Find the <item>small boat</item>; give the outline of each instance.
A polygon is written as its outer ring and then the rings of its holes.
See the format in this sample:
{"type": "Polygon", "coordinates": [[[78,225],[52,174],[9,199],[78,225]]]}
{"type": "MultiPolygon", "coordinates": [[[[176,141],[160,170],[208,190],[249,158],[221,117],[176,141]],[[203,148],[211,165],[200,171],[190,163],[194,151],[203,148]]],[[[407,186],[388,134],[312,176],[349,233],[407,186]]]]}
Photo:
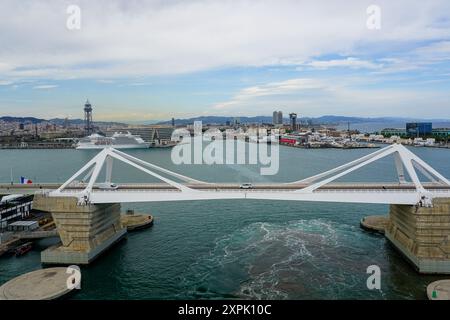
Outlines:
{"type": "Polygon", "coordinates": [[[15,247],[14,253],[16,257],[21,256],[25,254],[31,250],[32,248],[32,242],[28,242],[26,243],[21,245],[16,248],[15,247]]]}

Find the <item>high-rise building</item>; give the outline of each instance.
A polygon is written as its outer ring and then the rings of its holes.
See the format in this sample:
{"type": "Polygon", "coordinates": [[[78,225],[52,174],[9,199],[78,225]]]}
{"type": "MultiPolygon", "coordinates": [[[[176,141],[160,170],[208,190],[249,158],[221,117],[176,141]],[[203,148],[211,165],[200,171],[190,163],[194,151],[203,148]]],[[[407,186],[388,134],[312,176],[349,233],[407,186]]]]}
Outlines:
{"type": "Polygon", "coordinates": [[[283,124],[283,116],[282,111],[274,111],[273,114],[272,124],[275,125],[279,125],[283,124]]]}
{"type": "Polygon", "coordinates": [[[297,129],[297,122],[296,124],[297,114],[295,113],[291,113],[289,114],[291,125],[291,129],[292,131],[296,131],[297,129]]]}
{"type": "Polygon", "coordinates": [[[278,123],[278,113],[279,112],[275,111],[273,113],[272,123],[273,125],[277,125],[278,123]]]}
{"type": "Polygon", "coordinates": [[[175,118],[172,118],[171,123],[172,123],[172,127],[175,127],[175,118]]]}
{"type": "Polygon", "coordinates": [[[92,113],[92,106],[89,101],[90,100],[87,100],[84,106],[84,115],[85,129],[85,133],[87,136],[93,133],[92,113]]]}

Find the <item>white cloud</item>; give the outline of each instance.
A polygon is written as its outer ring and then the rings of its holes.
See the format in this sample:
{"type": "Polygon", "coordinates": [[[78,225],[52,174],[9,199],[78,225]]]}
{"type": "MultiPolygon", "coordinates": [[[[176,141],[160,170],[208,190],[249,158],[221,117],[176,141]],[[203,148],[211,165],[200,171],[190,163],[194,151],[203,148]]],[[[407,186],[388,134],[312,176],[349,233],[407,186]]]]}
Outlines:
{"type": "Polygon", "coordinates": [[[36,85],[38,86],[34,86],[33,89],[44,90],[53,89],[58,87],[58,85],[36,85]]]}
{"type": "MultiPolygon", "coordinates": [[[[406,43],[412,41],[436,40],[450,37],[450,26],[442,19],[450,10],[450,3],[444,0],[422,1],[399,0],[395,1],[381,0],[377,3],[382,9],[382,28],[379,32],[366,29],[366,9],[373,1],[350,0],[344,2],[290,0],[246,1],[127,1],[123,0],[75,1],[81,6],[82,21],[81,30],[73,31],[66,29],[66,7],[74,1],[3,0],[0,4],[0,71],[4,80],[34,78],[64,79],[81,78],[100,78],[181,73],[231,66],[256,66],[308,62],[315,57],[332,53],[354,56],[362,48],[374,49],[380,43],[406,43]]],[[[329,61],[327,67],[336,66],[359,68],[374,68],[371,62],[352,58],[340,61],[329,61]]]]}
{"type": "Polygon", "coordinates": [[[427,90],[417,91],[405,89],[390,89],[377,87],[369,88],[364,88],[365,82],[360,82],[361,87],[354,86],[357,79],[351,80],[336,81],[336,79],[307,79],[298,78],[275,83],[270,83],[254,87],[244,88],[228,101],[216,104],[209,110],[209,114],[228,114],[251,115],[271,114],[272,110],[280,110],[286,113],[293,112],[308,116],[317,116],[319,109],[321,114],[332,114],[362,116],[394,116],[405,115],[423,117],[423,110],[427,110],[427,116],[444,117],[448,114],[446,110],[450,96],[450,92],[434,91],[427,90]]]}
{"type": "Polygon", "coordinates": [[[430,62],[450,60],[450,41],[438,41],[440,42],[435,42],[427,46],[420,47],[414,50],[413,54],[419,58],[428,62],[430,62]]]}
{"type": "Polygon", "coordinates": [[[326,69],[334,67],[346,67],[354,69],[358,69],[362,68],[367,69],[378,69],[382,67],[381,65],[368,61],[352,57],[349,57],[344,59],[324,60],[316,60],[306,63],[305,65],[316,68],[322,69],[326,69]]]}
{"type": "Polygon", "coordinates": [[[99,83],[106,84],[112,84],[116,82],[114,80],[104,79],[100,79],[96,81],[99,83]]]}
{"type": "Polygon", "coordinates": [[[0,86],[6,86],[14,84],[14,83],[13,81],[5,80],[0,80],[0,86]]]}
{"type": "Polygon", "coordinates": [[[302,90],[324,89],[324,85],[319,81],[311,79],[299,78],[295,79],[290,79],[285,81],[269,83],[264,85],[248,87],[243,89],[229,101],[217,104],[212,108],[219,110],[227,109],[227,108],[244,104],[250,102],[255,98],[272,96],[277,95],[287,95],[293,93],[297,93],[302,90]]]}

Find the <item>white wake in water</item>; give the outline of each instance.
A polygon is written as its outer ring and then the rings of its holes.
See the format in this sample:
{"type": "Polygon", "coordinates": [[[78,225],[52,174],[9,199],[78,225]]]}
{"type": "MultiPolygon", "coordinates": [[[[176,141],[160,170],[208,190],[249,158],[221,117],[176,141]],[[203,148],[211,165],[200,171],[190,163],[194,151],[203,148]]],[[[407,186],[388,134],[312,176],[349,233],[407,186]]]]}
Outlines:
{"type": "Polygon", "coordinates": [[[360,245],[361,231],[357,228],[320,219],[293,221],[281,224],[269,223],[253,223],[226,236],[216,240],[214,247],[207,256],[200,257],[196,263],[192,265],[183,283],[195,298],[228,297],[250,299],[295,299],[324,298],[333,299],[344,296],[343,291],[349,291],[350,296],[354,296],[353,292],[365,290],[366,272],[364,260],[368,259],[368,253],[360,245]]]}

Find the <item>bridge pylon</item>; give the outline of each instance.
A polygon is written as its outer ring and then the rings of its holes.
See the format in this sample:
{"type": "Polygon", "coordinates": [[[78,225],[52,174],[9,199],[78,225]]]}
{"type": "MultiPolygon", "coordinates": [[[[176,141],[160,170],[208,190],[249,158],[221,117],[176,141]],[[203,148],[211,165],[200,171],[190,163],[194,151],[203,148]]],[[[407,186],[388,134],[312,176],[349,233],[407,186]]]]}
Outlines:
{"type": "Polygon", "coordinates": [[[375,152],[325,172],[291,183],[310,184],[306,187],[298,190],[299,193],[312,193],[325,185],[357,170],[376,161],[391,155],[393,155],[399,184],[407,184],[405,170],[412,181],[419,196],[418,199],[424,206],[432,206],[432,194],[425,188],[420,180],[416,170],[420,172],[432,182],[444,186],[450,186],[450,181],[413,153],[404,146],[400,144],[392,144],[375,152]]]}
{"type": "Polygon", "coordinates": [[[85,187],[78,195],[79,204],[81,205],[90,203],[90,196],[94,187],[104,166],[106,170],[104,184],[111,184],[113,162],[114,160],[122,162],[131,166],[141,171],[162,181],[180,191],[194,192],[196,191],[180,183],[161,175],[160,173],[166,174],[184,182],[191,183],[206,184],[204,182],[179,174],[156,165],[149,163],[125,153],[110,147],[106,147],[87,163],[63,184],[55,191],[51,192],[51,196],[64,196],[63,191],[78,181],[76,179],[84,175],[81,182],[87,181],[85,187]]]}

